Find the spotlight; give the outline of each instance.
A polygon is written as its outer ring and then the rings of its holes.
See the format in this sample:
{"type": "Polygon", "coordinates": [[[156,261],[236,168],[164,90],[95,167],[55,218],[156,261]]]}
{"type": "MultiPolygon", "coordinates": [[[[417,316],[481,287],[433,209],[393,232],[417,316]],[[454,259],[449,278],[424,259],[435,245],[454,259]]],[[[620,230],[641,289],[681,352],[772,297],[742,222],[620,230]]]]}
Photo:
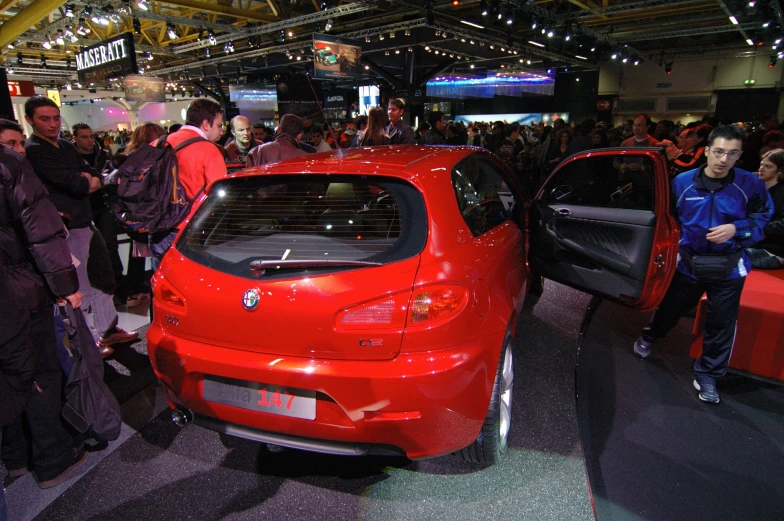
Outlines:
{"type": "Polygon", "coordinates": [[[673,62],[669,62],[665,64],[665,71],[667,75],[671,75],[673,62]]]}
{"type": "Polygon", "coordinates": [[[168,23],[167,24],[167,34],[170,40],[174,40],[178,38],[178,34],[175,26],[170,22],[168,23]]]}
{"type": "Polygon", "coordinates": [[[82,12],[81,15],[85,17],[89,17],[92,13],[92,7],[91,7],[88,5],[84,7],[82,12]]]}
{"type": "Polygon", "coordinates": [[[322,1],[320,5],[320,9],[323,11],[326,11],[328,8],[327,2],[326,1],[322,1]]]}
{"type": "Polygon", "coordinates": [[[535,18],[533,18],[531,26],[532,29],[536,29],[537,27],[537,19],[535,18]]]}
{"type": "Polygon", "coordinates": [[[483,16],[487,16],[488,14],[488,5],[487,0],[482,0],[480,1],[480,5],[481,15],[483,16]]]}
{"type": "Polygon", "coordinates": [[[141,24],[140,20],[136,17],[133,17],[132,22],[133,30],[134,34],[141,34],[141,24]]]}
{"type": "Polygon", "coordinates": [[[365,38],[365,42],[368,43],[370,43],[371,39],[370,40],[370,36],[366,36],[365,38]]]}
{"type": "Polygon", "coordinates": [[[17,65],[23,65],[23,56],[21,52],[18,52],[17,55],[16,61],[17,65]]]}
{"type": "Polygon", "coordinates": [[[63,32],[60,28],[54,41],[59,45],[64,45],[65,43],[63,32]]]}
{"type": "Polygon", "coordinates": [[[404,34],[406,36],[410,36],[411,34],[409,29],[405,29],[404,34]]]}
{"type": "Polygon", "coordinates": [[[288,35],[286,36],[290,38],[293,37],[293,31],[289,29],[286,34],[288,35]]]}
{"type": "Polygon", "coordinates": [[[41,54],[40,57],[40,67],[43,68],[47,68],[46,58],[44,54],[41,54]]]}
{"type": "Polygon", "coordinates": [[[79,19],[79,24],[76,31],[80,36],[84,36],[88,35],[91,31],[91,29],[90,28],[86,26],[84,17],[79,19]]]}
{"type": "Polygon", "coordinates": [[[71,18],[75,16],[74,13],[74,5],[72,4],[66,4],[64,10],[64,15],[67,17],[71,18]]]}
{"type": "Polygon", "coordinates": [[[138,8],[145,11],[149,10],[149,4],[147,0],[138,0],[137,5],[138,8]]]}
{"type": "Polygon", "coordinates": [[[773,68],[774,68],[778,60],[777,55],[771,55],[768,67],[772,69],[773,68]]]}
{"type": "Polygon", "coordinates": [[[389,37],[392,39],[394,39],[396,34],[393,30],[392,32],[389,33],[389,37]]]}
{"type": "Polygon", "coordinates": [[[453,7],[459,7],[460,3],[460,0],[452,0],[451,4],[452,4],[453,7]]]}
{"type": "Polygon", "coordinates": [[[205,56],[208,58],[212,57],[211,56],[210,48],[208,46],[205,51],[205,56]]]}
{"type": "Polygon", "coordinates": [[[214,33],[210,28],[207,33],[207,35],[210,45],[213,45],[213,47],[216,43],[216,38],[214,33]]]}
{"type": "Polygon", "coordinates": [[[324,30],[325,32],[329,32],[332,29],[333,25],[333,21],[330,17],[326,22],[324,26],[324,30]]]}
{"type": "Polygon", "coordinates": [[[46,38],[41,44],[43,48],[48,50],[52,48],[52,46],[48,36],[46,36],[46,38]]]}
{"type": "Polygon", "coordinates": [[[152,61],[153,60],[153,56],[152,53],[148,51],[145,56],[148,61],[152,61]]]}

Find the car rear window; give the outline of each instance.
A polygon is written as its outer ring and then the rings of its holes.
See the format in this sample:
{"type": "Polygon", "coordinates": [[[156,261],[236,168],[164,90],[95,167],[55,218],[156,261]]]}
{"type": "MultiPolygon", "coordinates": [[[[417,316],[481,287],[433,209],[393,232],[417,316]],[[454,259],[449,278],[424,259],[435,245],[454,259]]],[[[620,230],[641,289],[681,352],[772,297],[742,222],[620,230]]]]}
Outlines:
{"type": "Polygon", "coordinates": [[[266,278],[294,276],[304,271],[327,272],[388,263],[408,258],[421,253],[427,239],[427,218],[423,198],[416,188],[403,180],[373,176],[291,175],[229,178],[214,185],[208,198],[190,221],[176,245],[177,250],[189,259],[218,271],[252,279],[262,275],[266,278]]]}

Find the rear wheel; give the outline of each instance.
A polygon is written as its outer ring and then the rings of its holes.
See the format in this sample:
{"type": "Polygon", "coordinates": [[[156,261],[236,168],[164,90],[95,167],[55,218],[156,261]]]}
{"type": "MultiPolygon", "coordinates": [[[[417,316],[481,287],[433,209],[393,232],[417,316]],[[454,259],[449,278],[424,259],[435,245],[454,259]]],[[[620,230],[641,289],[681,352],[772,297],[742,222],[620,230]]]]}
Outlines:
{"type": "Polygon", "coordinates": [[[512,402],[514,377],[513,368],[513,353],[511,336],[507,335],[498,365],[487,415],[478,438],[469,446],[461,450],[460,454],[465,460],[486,465],[496,464],[501,461],[508,446],[508,439],[511,423],[512,402]]]}

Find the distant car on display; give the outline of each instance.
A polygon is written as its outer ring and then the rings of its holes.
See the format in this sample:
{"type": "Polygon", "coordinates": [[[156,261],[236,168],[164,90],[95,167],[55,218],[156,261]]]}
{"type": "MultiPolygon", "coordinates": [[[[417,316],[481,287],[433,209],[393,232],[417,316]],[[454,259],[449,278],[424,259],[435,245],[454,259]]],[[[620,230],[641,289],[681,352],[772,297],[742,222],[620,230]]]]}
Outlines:
{"type": "Polygon", "coordinates": [[[321,49],[316,51],[315,58],[317,62],[326,65],[334,65],[338,63],[338,57],[329,49],[321,49]]]}
{"type": "Polygon", "coordinates": [[[512,340],[531,279],[527,258],[536,273],[643,308],[655,306],[675,264],[677,232],[668,212],[667,167],[659,149],[584,153],[565,161],[531,207],[531,252],[526,252],[526,218],[522,192],[506,167],[485,150],[471,147],[379,147],[354,149],[341,157],[330,152],[254,168],[213,184],[154,276],[154,320],[148,331],[149,354],[156,374],[164,388],[176,423],[183,425],[190,421],[218,431],[266,443],[334,454],[397,454],[419,459],[458,451],[468,460],[485,464],[499,462],[508,446],[514,380],[512,340]],[[625,167],[633,161],[640,167],[625,180],[625,167]]]}

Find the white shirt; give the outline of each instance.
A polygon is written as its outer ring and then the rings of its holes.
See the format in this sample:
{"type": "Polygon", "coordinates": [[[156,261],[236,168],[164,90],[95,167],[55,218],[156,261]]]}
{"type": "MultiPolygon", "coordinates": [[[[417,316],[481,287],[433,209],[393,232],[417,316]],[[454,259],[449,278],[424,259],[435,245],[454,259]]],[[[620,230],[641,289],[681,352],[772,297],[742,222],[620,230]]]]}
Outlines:
{"type": "Polygon", "coordinates": [[[193,126],[189,125],[184,125],[180,128],[183,129],[187,129],[195,132],[205,139],[208,140],[206,133],[203,131],[198,127],[193,126]]]}
{"type": "Polygon", "coordinates": [[[325,141],[327,140],[322,139],[322,140],[316,148],[316,152],[328,152],[333,150],[331,146],[325,141]]]}

